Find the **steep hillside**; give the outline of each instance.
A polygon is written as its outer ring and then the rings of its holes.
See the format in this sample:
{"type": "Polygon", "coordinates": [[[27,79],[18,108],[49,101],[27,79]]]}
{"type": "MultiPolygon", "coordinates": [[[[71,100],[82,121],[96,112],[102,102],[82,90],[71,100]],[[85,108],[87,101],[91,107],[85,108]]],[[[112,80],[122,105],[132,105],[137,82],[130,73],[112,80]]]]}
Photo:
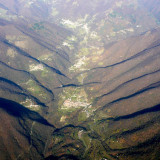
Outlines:
{"type": "Polygon", "coordinates": [[[55,127],[51,125],[37,113],[29,110],[22,106],[12,101],[1,98],[0,99],[0,152],[1,158],[2,160],[21,159],[42,159],[44,158],[45,150],[51,138],[51,134],[55,128],[55,127]]]}
{"type": "Polygon", "coordinates": [[[160,52],[159,4],[158,1],[149,1],[129,0],[125,1],[111,0],[92,0],[87,1],[81,0],[68,0],[65,2],[62,0],[0,0],[0,7],[0,111],[0,134],[1,138],[0,149],[0,154],[2,159],[61,159],[116,160],[145,160],[155,160],[159,159],[160,122],[160,52]]]}
{"type": "Polygon", "coordinates": [[[61,80],[66,82],[70,79],[65,75],[68,71],[66,69],[70,64],[68,53],[64,50],[57,48],[58,44],[62,43],[66,36],[67,36],[71,33],[50,23],[40,24],[36,23],[32,25],[24,24],[23,23],[19,24],[18,22],[11,24],[9,22],[5,22],[5,24],[0,26],[1,32],[0,39],[1,55],[0,53],[1,76],[0,80],[2,84],[1,91],[2,97],[11,99],[31,108],[35,109],[39,107],[39,106],[46,107],[46,105],[54,100],[54,88],[60,85],[61,80]],[[37,26],[42,27],[40,30],[37,26]],[[52,83],[54,78],[54,84],[52,83]]]}

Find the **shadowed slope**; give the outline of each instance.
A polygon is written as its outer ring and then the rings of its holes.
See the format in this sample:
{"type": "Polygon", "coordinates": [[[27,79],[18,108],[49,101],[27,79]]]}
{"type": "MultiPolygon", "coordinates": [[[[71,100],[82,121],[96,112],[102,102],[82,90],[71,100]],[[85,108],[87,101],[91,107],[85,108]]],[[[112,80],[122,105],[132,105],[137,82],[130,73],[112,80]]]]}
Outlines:
{"type": "Polygon", "coordinates": [[[43,154],[45,151],[45,147],[47,146],[48,140],[51,136],[51,132],[54,130],[54,126],[50,124],[43,118],[37,113],[26,108],[12,101],[6,99],[0,98],[0,135],[1,139],[0,144],[0,148],[1,159],[3,160],[26,159],[43,159],[43,154]]]}

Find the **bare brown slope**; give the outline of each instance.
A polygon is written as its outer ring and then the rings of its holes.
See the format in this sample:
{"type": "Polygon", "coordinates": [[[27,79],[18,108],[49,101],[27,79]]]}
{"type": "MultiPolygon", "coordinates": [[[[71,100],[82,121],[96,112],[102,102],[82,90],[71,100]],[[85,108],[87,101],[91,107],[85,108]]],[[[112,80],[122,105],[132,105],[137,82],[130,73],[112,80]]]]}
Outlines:
{"type": "MultiPolygon", "coordinates": [[[[48,23],[44,23],[40,24],[30,22],[31,24],[26,23],[28,22],[13,22],[12,24],[4,20],[0,20],[2,23],[0,26],[1,33],[0,36],[0,49],[1,47],[0,56],[0,65],[1,71],[0,75],[4,82],[4,79],[8,80],[8,86],[2,84],[0,88],[1,92],[0,93],[1,97],[10,99],[17,102],[22,104],[27,107],[35,105],[44,106],[53,105],[53,101],[55,98],[55,92],[54,88],[61,85],[61,81],[67,82],[69,79],[67,76],[67,69],[70,64],[70,58],[68,54],[65,49],[58,48],[58,46],[61,46],[66,37],[71,34],[71,33],[64,29],[53,24],[48,23]],[[11,82],[22,88],[21,92],[13,89],[9,84],[11,82]],[[42,27],[40,30],[36,28],[37,25],[42,27]],[[35,101],[33,98],[30,97],[35,97],[35,101]]],[[[36,110],[40,110],[36,106],[36,110]]]]}
{"type": "MultiPolygon", "coordinates": [[[[124,98],[133,94],[136,96],[136,92],[144,92],[148,89],[153,87],[154,85],[157,86],[154,91],[150,90],[149,94],[154,97],[154,104],[152,105],[159,103],[159,96],[158,92],[159,92],[158,86],[160,78],[160,63],[159,65],[160,56],[159,52],[160,48],[160,41],[159,36],[160,32],[158,28],[157,30],[150,31],[140,36],[117,42],[110,47],[106,49],[106,50],[100,57],[94,67],[94,62],[92,65],[93,69],[88,72],[88,76],[85,81],[86,84],[93,81],[100,82],[100,83],[96,85],[93,91],[88,92],[95,97],[99,97],[97,98],[99,106],[108,106],[106,105],[114,102],[119,100],[118,99],[124,98]],[[98,67],[98,62],[102,62],[103,66],[98,67]],[[152,95],[153,92],[157,96],[152,95]]],[[[134,107],[135,109],[135,102],[134,107]]],[[[146,104],[143,105],[146,106],[146,104]]]]}
{"type": "MultiPolygon", "coordinates": [[[[96,81],[101,82],[98,84],[92,85],[92,87],[85,87],[89,97],[94,97],[93,108],[95,109],[94,114],[90,120],[83,123],[85,125],[90,124],[91,128],[98,134],[102,145],[107,147],[105,151],[116,157],[112,159],[149,159],[159,159],[158,151],[160,146],[158,142],[159,140],[160,128],[159,124],[160,98],[160,48],[159,29],[157,29],[146,33],[137,37],[130,38],[126,40],[120,41],[108,47],[97,63],[102,61],[103,66],[99,67],[95,67],[88,72],[85,72],[89,75],[85,79],[85,83],[96,81]]],[[[95,65],[90,63],[91,67],[95,65]]]]}
{"type": "MultiPolygon", "coordinates": [[[[93,68],[88,71],[84,71],[86,78],[84,78],[83,84],[79,86],[73,85],[65,85],[61,87],[67,88],[72,91],[73,88],[84,88],[89,99],[93,102],[90,107],[69,112],[65,121],[72,124],[82,126],[88,129],[85,131],[78,132],[81,136],[80,140],[83,142],[85,150],[83,157],[90,159],[94,159],[102,157],[115,160],[119,159],[121,160],[126,159],[130,160],[141,159],[155,160],[159,159],[159,153],[158,151],[160,147],[159,143],[160,137],[160,115],[159,117],[160,109],[160,53],[159,55],[160,47],[160,29],[156,29],[138,36],[132,37],[122,41],[119,41],[107,47],[103,54],[98,57],[96,61],[90,61],[87,68],[93,68]],[[86,112],[91,115],[87,118],[81,114],[86,112]],[[98,65],[100,61],[102,65],[98,65]],[[98,83],[92,83],[94,82],[100,82],[98,83]]],[[[62,151],[63,147],[60,146],[62,142],[55,145],[62,151]]],[[[71,152],[71,148],[67,145],[63,146],[68,147],[71,152]]],[[[94,57],[94,55],[89,55],[88,57],[94,57]]],[[[65,150],[62,155],[67,154],[65,150]]]]}
{"type": "Polygon", "coordinates": [[[54,126],[51,125],[37,113],[29,110],[18,104],[12,101],[0,98],[0,153],[0,157],[2,160],[23,159],[27,159],[25,160],[32,159],[43,159],[45,152],[45,148],[46,148],[51,137],[51,132],[54,130],[54,126]]]}

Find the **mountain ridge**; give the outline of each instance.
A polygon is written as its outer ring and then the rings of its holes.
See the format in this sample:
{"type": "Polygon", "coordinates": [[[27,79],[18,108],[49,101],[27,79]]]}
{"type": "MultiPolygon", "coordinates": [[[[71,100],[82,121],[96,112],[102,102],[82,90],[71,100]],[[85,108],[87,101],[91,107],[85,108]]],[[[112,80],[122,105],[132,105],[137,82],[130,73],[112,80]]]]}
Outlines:
{"type": "Polygon", "coordinates": [[[114,160],[131,159],[145,159],[156,160],[159,156],[159,138],[160,128],[159,124],[160,84],[160,56],[159,52],[160,48],[159,7],[156,2],[137,1],[137,0],[118,1],[110,0],[93,1],[67,0],[65,3],[61,0],[57,0],[53,1],[49,0],[28,0],[24,1],[20,0],[1,0],[0,5],[0,60],[0,84],[1,128],[1,137],[0,150],[3,159],[89,159],[102,160],[109,159],[114,160]],[[6,126],[2,121],[6,122],[6,126]]]}

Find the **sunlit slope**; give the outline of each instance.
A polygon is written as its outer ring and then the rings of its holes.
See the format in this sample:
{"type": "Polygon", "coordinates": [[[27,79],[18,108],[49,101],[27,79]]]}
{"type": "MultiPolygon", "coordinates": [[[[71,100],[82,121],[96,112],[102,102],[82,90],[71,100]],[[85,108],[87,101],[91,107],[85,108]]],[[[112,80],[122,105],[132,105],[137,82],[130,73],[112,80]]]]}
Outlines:
{"type": "Polygon", "coordinates": [[[101,82],[90,87],[86,87],[86,91],[90,97],[94,96],[93,108],[95,109],[93,116],[94,121],[91,125],[102,139],[103,143],[109,146],[111,150],[120,153],[119,159],[134,159],[138,157],[138,159],[146,159],[145,156],[151,155],[147,159],[155,159],[157,158],[156,152],[159,147],[157,143],[159,138],[159,133],[160,129],[158,124],[159,122],[160,98],[160,66],[159,62],[160,58],[159,50],[160,50],[159,30],[153,30],[142,35],[116,43],[106,48],[106,51],[99,60],[104,64],[100,67],[96,67],[87,72],[87,76],[84,81],[86,84],[92,81],[101,82]]]}
{"type": "Polygon", "coordinates": [[[90,39],[100,38],[100,39],[109,41],[113,41],[118,39],[122,39],[131,35],[142,33],[144,31],[157,27],[159,24],[159,12],[158,1],[155,2],[152,0],[146,3],[146,1],[130,0],[124,1],[126,0],[98,0],[100,1],[87,0],[87,4],[85,0],[68,0],[64,2],[63,0],[25,0],[27,1],[19,0],[2,0],[0,4],[0,8],[1,18],[5,19],[10,21],[20,19],[31,21],[35,21],[39,22],[48,21],[56,23],[59,25],[65,25],[72,30],[75,30],[80,27],[82,28],[79,31],[82,35],[85,29],[87,29],[90,35],[90,39]]]}
{"type": "Polygon", "coordinates": [[[111,0],[92,0],[87,1],[81,0],[68,0],[64,2],[63,0],[25,0],[1,0],[0,5],[0,78],[1,116],[1,130],[0,134],[2,135],[1,151],[3,159],[43,159],[75,159],[102,160],[107,159],[114,160],[121,159],[133,160],[138,159],[156,160],[160,157],[159,154],[160,128],[159,124],[160,98],[160,48],[159,9],[158,2],[153,3],[149,2],[142,5],[146,1],[129,0],[125,1],[111,0]],[[48,120],[53,126],[46,121],[41,116],[48,120]],[[6,139],[10,139],[8,143],[6,139]]]}
{"type": "Polygon", "coordinates": [[[1,72],[1,97],[8,98],[14,100],[30,108],[37,109],[41,106],[45,107],[54,100],[54,89],[61,84],[61,80],[68,81],[67,72],[66,68],[70,65],[69,56],[65,49],[59,48],[57,47],[62,45],[63,42],[70,33],[61,28],[51,24],[39,24],[35,23],[29,25],[21,23],[22,24],[16,23],[11,24],[8,22],[4,22],[4,24],[0,26],[1,28],[0,44],[1,48],[0,60],[1,72]]]}

